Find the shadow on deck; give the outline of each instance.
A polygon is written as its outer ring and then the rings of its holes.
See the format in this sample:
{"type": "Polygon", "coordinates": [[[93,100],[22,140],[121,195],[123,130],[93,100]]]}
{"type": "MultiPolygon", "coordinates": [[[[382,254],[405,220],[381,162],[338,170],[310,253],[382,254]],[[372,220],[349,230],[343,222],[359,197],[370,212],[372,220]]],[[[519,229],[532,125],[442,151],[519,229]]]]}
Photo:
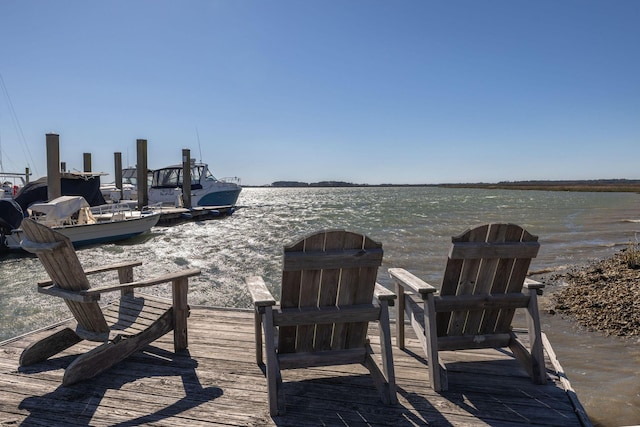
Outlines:
{"type": "MultiPolygon", "coordinates": [[[[260,367],[255,363],[253,315],[251,311],[193,307],[189,320],[189,351],[174,355],[171,333],[94,379],[68,387],[60,385],[64,369],[76,355],[87,348],[82,342],[59,356],[27,368],[18,368],[18,356],[28,344],[49,331],[39,331],[4,342],[0,347],[0,425],[92,425],[133,426],[145,424],[165,425],[286,426],[333,426],[508,425],[582,426],[568,392],[563,389],[560,378],[547,363],[548,383],[540,387],[532,384],[525,372],[507,351],[463,351],[443,354],[449,370],[449,391],[437,394],[430,389],[425,360],[416,338],[408,334],[407,351],[394,350],[399,403],[394,406],[383,406],[365,368],[353,366],[291,370],[283,371],[288,415],[271,418],[268,413],[266,380],[260,367]]],[[[375,350],[377,343],[377,331],[370,333],[375,350]]]]}

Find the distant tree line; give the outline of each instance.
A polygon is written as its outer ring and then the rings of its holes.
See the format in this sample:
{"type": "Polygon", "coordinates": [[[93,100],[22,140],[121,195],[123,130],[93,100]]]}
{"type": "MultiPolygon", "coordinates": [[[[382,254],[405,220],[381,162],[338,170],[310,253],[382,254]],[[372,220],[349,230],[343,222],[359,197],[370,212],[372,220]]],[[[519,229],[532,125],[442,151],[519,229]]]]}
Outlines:
{"type": "Polygon", "coordinates": [[[452,183],[430,184],[378,184],[374,185],[366,184],[358,184],[341,181],[323,181],[310,183],[297,181],[276,181],[266,187],[299,187],[303,188],[326,187],[428,187],[461,188],[503,189],[518,190],[568,191],[624,192],[640,192],[640,180],[620,179],[596,179],[592,180],[534,180],[512,181],[503,181],[496,183],[487,183],[483,182],[475,183],[452,183]]]}
{"type": "Polygon", "coordinates": [[[441,187],[454,188],[473,188],[496,189],[531,190],[556,191],[582,191],[605,192],[640,192],[640,180],[618,179],[595,179],[593,180],[537,180],[515,181],[504,181],[496,183],[473,183],[443,184],[437,185],[441,187]]]}
{"type": "Polygon", "coordinates": [[[366,185],[350,183],[341,181],[322,181],[318,182],[310,183],[295,181],[276,181],[271,184],[272,187],[351,187],[366,186],[366,185]]]}

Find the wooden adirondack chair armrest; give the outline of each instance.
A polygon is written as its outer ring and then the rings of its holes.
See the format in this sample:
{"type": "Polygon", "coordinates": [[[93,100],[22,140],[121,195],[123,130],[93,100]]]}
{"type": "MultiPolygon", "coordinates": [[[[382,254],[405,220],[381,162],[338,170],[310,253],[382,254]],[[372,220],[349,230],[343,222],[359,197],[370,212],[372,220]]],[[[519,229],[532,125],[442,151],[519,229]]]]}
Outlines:
{"type": "Polygon", "coordinates": [[[387,302],[389,306],[393,306],[394,302],[397,297],[395,293],[376,282],[374,292],[374,297],[379,301],[383,300],[387,302]]]}
{"type": "Polygon", "coordinates": [[[47,242],[41,243],[32,241],[25,237],[20,243],[22,249],[28,252],[35,254],[45,252],[51,252],[58,247],[64,244],[64,241],[47,242]]]}
{"type": "Polygon", "coordinates": [[[245,282],[251,295],[253,303],[255,307],[262,307],[273,306],[276,304],[276,300],[268,289],[262,277],[258,276],[253,276],[245,278],[245,282]]]}
{"type": "Polygon", "coordinates": [[[142,266],[142,261],[131,261],[127,262],[116,263],[108,265],[98,267],[85,270],[85,274],[89,275],[94,274],[115,270],[122,268],[142,266]]]}
{"type": "Polygon", "coordinates": [[[541,283],[532,279],[526,278],[523,285],[524,289],[535,290],[538,296],[543,294],[543,290],[542,290],[545,286],[545,284],[541,283]]]}
{"type": "Polygon", "coordinates": [[[199,269],[189,269],[187,270],[179,271],[170,273],[154,278],[138,281],[126,283],[100,286],[94,287],[88,290],[85,290],[78,292],[82,295],[97,295],[108,292],[127,290],[132,290],[136,288],[147,287],[174,281],[202,274],[199,269]]]}
{"type": "MultiPolygon", "coordinates": [[[[124,268],[134,267],[142,265],[142,261],[132,261],[128,262],[124,262],[116,263],[98,267],[85,270],[85,274],[88,275],[96,274],[124,268]]],[[[51,280],[46,280],[37,282],[38,288],[45,288],[51,286],[54,282],[51,280]]]]}
{"type": "Polygon", "coordinates": [[[411,273],[401,268],[391,268],[388,270],[392,279],[405,288],[421,295],[424,300],[428,294],[437,292],[437,289],[411,273]]]}
{"type": "Polygon", "coordinates": [[[80,291],[76,291],[66,290],[61,288],[49,281],[47,285],[42,285],[38,282],[38,292],[45,294],[62,298],[67,300],[84,303],[88,302],[92,302],[96,301],[100,299],[99,295],[83,295],[80,291]]]}

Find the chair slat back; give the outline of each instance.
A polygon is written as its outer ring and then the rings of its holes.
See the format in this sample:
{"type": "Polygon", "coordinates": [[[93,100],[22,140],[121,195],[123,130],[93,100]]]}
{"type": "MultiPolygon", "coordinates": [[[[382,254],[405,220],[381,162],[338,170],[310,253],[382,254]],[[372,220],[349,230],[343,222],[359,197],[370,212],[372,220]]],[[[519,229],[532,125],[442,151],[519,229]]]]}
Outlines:
{"type": "MultiPolygon", "coordinates": [[[[76,291],[86,290],[90,288],[89,282],[70,240],[65,236],[31,219],[23,219],[21,226],[28,241],[22,242],[26,250],[31,246],[43,265],[50,278],[56,285],[65,290],[76,291]],[[61,243],[49,249],[34,250],[36,246],[30,243],[43,244],[59,242],[61,243]]],[[[77,322],[79,327],[87,331],[103,334],[109,332],[109,328],[97,302],[78,302],[64,299],[77,322]]]]}
{"type": "MultiPolygon", "coordinates": [[[[292,245],[284,248],[284,262],[281,297],[281,310],[301,308],[336,306],[342,308],[359,304],[368,304],[372,302],[378,268],[382,261],[382,245],[363,235],[341,230],[324,231],[311,235],[292,245]]],[[[279,327],[278,353],[309,352],[355,348],[365,346],[367,322],[338,322],[334,323],[279,327]]]]}
{"type": "MultiPolygon", "coordinates": [[[[449,255],[440,292],[441,296],[456,296],[463,298],[467,295],[520,293],[532,258],[536,256],[539,248],[538,239],[516,224],[487,224],[467,231],[460,235],[452,238],[452,245],[449,255]]],[[[486,310],[460,310],[438,313],[436,321],[438,329],[438,336],[454,336],[500,333],[509,332],[515,309],[488,309],[486,310]]]]}

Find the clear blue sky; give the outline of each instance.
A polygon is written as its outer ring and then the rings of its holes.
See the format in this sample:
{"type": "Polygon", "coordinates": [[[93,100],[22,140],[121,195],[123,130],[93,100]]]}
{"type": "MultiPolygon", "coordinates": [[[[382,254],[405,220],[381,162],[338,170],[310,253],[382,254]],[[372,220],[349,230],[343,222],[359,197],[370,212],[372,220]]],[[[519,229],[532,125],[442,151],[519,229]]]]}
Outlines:
{"type": "Polygon", "coordinates": [[[150,168],[181,162],[181,148],[190,148],[193,156],[208,162],[217,176],[241,176],[243,184],[260,185],[279,180],[340,180],[358,183],[433,183],[543,179],[640,178],[640,0],[435,1],[321,0],[93,1],[5,0],[0,2],[0,73],[12,104],[0,90],[0,137],[4,170],[23,170],[28,164],[39,177],[46,174],[45,133],[59,133],[62,159],[70,169],[82,169],[82,152],[92,152],[94,170],[113,173],[113,152],[122,151],[124,163],[135,164],[136,138],[148,139],[150,168]]]}

